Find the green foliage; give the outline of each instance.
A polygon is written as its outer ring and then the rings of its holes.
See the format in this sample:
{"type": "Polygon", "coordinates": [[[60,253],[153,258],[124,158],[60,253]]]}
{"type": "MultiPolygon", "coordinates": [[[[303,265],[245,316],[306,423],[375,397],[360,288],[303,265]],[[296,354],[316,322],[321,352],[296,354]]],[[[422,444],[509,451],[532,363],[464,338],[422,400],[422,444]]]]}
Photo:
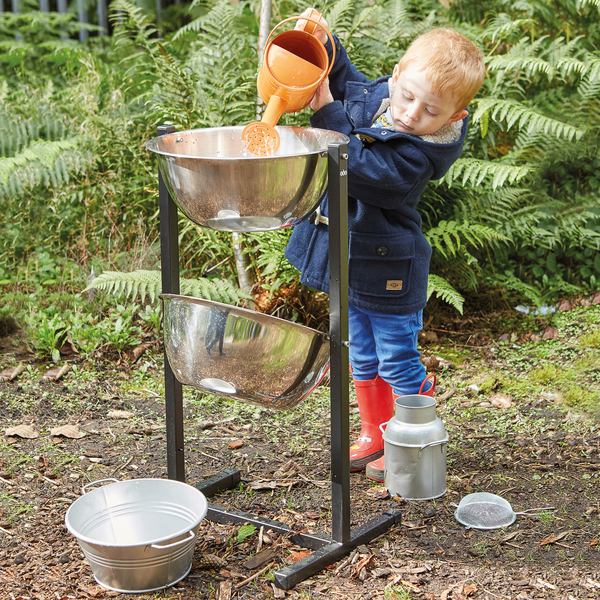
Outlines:
{"type": "MultiPolygon", "coordinates": [[[[94,279],[83,292],[97,289],[111,293],[117,297],[123,296],[130,299],[135,299],[139,296],[143,304],[147,296],[155,303],[162,289],[161,271],[154,271],[138,270],[128,273],[107,271],[94,279]]],[[[229,304],[237,304],[241,299],[249,297],[240,290],[227,281],[214,279],[201,278],[199,279],[181,279],[180,284],[181,294],[229,304]]]]}
{"type": "Polygon", "coordinates": [[[242,525],[237,532],[236,539],[236,543],[242,543],[246,539],[251,536],[256,532],[256,527],[253,525],[242,525]]]}
{"type": "MultiPolygon", "coordinates": [[[[156,162],[143,146],[161,123],[187,128],[244,124],[256,119],[257,4],[204,0],[170,8],[158,23],[152,3],[114,0],[109,7],[114,36],[74,42],[80,27],[75,14],[41,13],[35,0],[22,0],[20,14],[0,13],[0,244],[0,283],[17,287],[10,302],[32,305],[27,296],[34,292],[38,300],[47,288],[63,284],[75,270],[103,272],[98,287],[127,298],[151,298],[143,324],[156,330],[160,319],[155,300],[160,292],[156,162]]],[[[600,275],[600,153],[600,3],[596,0],[523,1],[497,0],[462,0],[446,8],[437,0],[336,1],[318,5],[359,69],[373,79],[389,73],[413,39],[431,26],[450,26],[463,32],[483,48],[489,73],[470,109],[470,123],[463,154],[442,181],[429,185],[420,203],[425,233],[433,248],[429,294],[435,293],[460,311],[464,292],[483,286],[501,286],[515,302],[548,303],[563,294],[596,291],[600,275]]],[[[202,230],[181,218],[180,233],[183,293],[235,304],[244,297],[235,286],[237,275],[230,234],[202,230]]],[[[297,274],[282,255],[290,232],[245,235],[245,248],[260,284],[274,294],[286,286],[298,286],[297,274]]],[[[106,315],[89,320],[79,304],[69,316],[68,330],[80,353],[92,353],[108,341],[100,335],[106,315]]],[[[307,5],[294,1],[273,6],[272,26],[288,16],[298,15],[307,5]]],[[[39,352],[52,353],[56,327],[49,312],[45,341],[38,342],[39,352]]],[[[118,347],[132,323],[109,321],[118,347]]],[[[309,110],[282,117],[281,124],[307,125],[309,110]]]]}
{"type": "Polygon", "coordinates": [[[36,353],[43,357],[49,356],[57,364],[60,359],[60,349],[66,337],[67,329],[63,320],[60,315],[54,315],[50,317],[45,313],[36,313],[30,317],[28,324],[31,337],[36,353]]]}
{"type": "Polygon", "coordinates": [[[435,291],[436,296],[449,304],[457,310],[461,315],[463,311],[464,297],[459,293],[443,278],[437,275],[430,274],[428,279],[427,298],[428,300],[435,291]]]}

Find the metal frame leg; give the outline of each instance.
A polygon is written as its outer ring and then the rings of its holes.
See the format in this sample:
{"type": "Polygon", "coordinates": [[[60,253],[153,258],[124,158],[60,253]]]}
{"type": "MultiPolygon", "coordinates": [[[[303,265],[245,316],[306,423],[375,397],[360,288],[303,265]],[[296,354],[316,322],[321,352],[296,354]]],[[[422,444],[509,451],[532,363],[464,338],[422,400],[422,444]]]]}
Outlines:
{"type": "MultiPolygon", "coordinates": [[[[168,358],[165,351],[164,359],[165,397],[166,420],[167,456],[167,470],[169,479],[185,482],[184,443],[183,412],[183,396],[182,385],[175,377],[169,363],[168,358]]],[[[178,232],[178,216],[177,207],[169,194],[162,174],[159,170],[160,235],[161,239],[161,264],[162,292],[166,294],[179,294],[179,255],[178,232]]],[[[158,136],[175,132],[175,126],[162,126],[157,129],[158,136]]]]}

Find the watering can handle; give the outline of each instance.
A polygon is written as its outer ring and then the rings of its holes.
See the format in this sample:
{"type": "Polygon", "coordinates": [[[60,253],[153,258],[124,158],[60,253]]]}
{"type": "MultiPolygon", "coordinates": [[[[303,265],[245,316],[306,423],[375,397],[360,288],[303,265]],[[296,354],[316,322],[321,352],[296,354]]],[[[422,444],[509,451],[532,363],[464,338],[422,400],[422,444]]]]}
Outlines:
{"type": "Polygon", "coordinates": [[[437,377],[435,373],[431,373],[424,379],[419,389],[418,394],[422,394],[425,383],[432,378],[433,378],[433,389],[435,389],[437,382],[437,377]]]}
{"type": "Polygon", "coordinates": [[[318,24],[322,15],[315,9],[310,9],[310,12],[306,15],[307,19],[303,25],[297,28],[299,30],[304,31],[312,35],[314,35],[318,24]]]}
{"type": "Polygon", "coordinates": [[[117,483],[120,481],[119,480],[112,478],[107,478],[105,479],[97,480],[86,485],[82,487],[82,494],[86,494],[89,487],[95,486],[101,483],[110,482],[117,483]]]}
{"type": "Polygon", "coordinates": [[[151,547],[157,549],[166,549],[181,545],[190,541],[195,537],[195,534],[191,530],[187,533],[189,533],[189,537],[186,538],[170,544],[164,545],[155,544],[151,544],[151,547]]]}
{"type": "MultiPolygon", "coordinates": [[[[318,17],[315,21],[312,16],[300,16],[290,17],[277,24],[270,32],[263,53],[265,56],[272,42],[271,38],[276,29],[287,22],[295,20],[305,20],[308,22],[303,26],[305,31],[309,21],[314,25],[313,32],[320,21],[321,14],[316,11],[314,11],[318,17]]],[[[335,42],[332,35],[327,29],[323,28],[331,43],[332,47],[332,57],[329,63],[329,67],[325,73],[321,76],[320,82],[324,81],[329,75],[335,61],[336,53],[335,46],[335,42]]],[[[308,31],[307,31],[307,33],[313,33],[308,31]]]]}

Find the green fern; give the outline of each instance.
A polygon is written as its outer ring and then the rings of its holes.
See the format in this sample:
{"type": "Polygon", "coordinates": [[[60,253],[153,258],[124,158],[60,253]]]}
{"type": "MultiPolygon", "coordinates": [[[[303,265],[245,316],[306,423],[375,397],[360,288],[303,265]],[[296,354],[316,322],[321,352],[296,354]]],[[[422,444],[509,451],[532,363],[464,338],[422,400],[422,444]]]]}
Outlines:
{"type": "Polygon", "coordinates": [[[534,171],[534,167],[526,165],[522,166],[518,166],[494,162],[472,158],[462,158],[455,162],[446,174],[442,180],[450,185],[458,181],[462,187],[468,185],[474,187],[481,186],[482,183],[487,182],[491,184],[492,189],[496,189],[507,183],[512,184],[518,181],[534,171]]]}
{"type": "MultiPolygon", "coordinates": [[[[135,299],[139,294],[142,304],[147,295],[153,303],[162,291],[161,271],[137,270],[129,273],[107,271],[98,276],[81,293],[96,289],[105,291],[118,297],[122,296],[135,299]]],[[[226,280],[201,279],[180,279],[180,289],[182,294],[228,304],[238,304],[240,300],[251,298],[226,280]]]]}
{"type": "Polygon", "coordinates": [[[446,279],[434,274],[430,274],[428,278],[427,297],[428,301],[433,293],[442,300],[449,304],[461,314],[463,314],[464,297],[458,292],[454,288],[446,279]]]}
{"type": "Polygon", "coordinates": [[[531,132],[540,131],[547,135],[566,138],[568,140],[578,140],[584,135],[585,130],[555,119],[550,118],[516,101],[493,98],[485,98],[477,101],[477,109],[473,115],[473,120],[478,121],[484,114],[489,112],[491,117],[500,121],[505,120],[508,128],[517,127],[531,132]]]}
{"type": "Polygon", "coordinates": [[[442,219],[437,225],[426,232],[426,237],[433,249],[440,252],[447,260],[456,256],[461,249],[461,245],[463,240],[475,247],[481,247],[487,242],[506,239],[503,235],[493,228],[464,221],[460,223],[454,221],[448,222],[442,219]]]}

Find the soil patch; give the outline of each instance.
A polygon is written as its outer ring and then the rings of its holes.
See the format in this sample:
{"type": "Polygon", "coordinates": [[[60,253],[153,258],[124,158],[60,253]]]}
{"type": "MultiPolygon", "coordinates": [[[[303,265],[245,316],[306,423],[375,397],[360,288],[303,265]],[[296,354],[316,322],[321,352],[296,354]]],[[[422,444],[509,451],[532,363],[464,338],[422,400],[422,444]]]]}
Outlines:
{"type": "MultiPolygon", "coordinates": [[[[65,510],[81,495],[82,485],[102,479],[167,478],[167,467],[161,356],[158,346],[135,363],[107,361],[90,364],[73,357],[70,371],[57,381],[43,377],[50,365],[40,363],[12,338],[3,338],[0,369],[21,363],[27,367],[16,379],[0,381],[0,499],[0,599],[126,598],[347,598],[351,599],[420,598],[427,600],[512,598],[522,600],[538,598],[590,599],[600,597],[600,435],[596,421],[566,411],[551,390],[512,398],[507,408],[497,408],[491,400],[503,390],[502,382],[476,384],[486,372],[504,372],[507,378],[521,379],[528,359],[523,349],[529,332],[485,326],[486,316],[431,324],[423,340],[423,357],[438,374],[438,412],[450,435],[447,472],[448,493],[434,501],[412,502],[395,497],[360,473],[351,474],[352,528],[392,508],[401,511],[401,521],[376,539],[288,591],[276,589],[269,574],[305,556],[308,550],[267,529],[241,530],[240,526],[202,521],[190,574],[175,586],[157,593],[132,596],[106,590],[97,584],[77,542],[64,525],[65,510]],[[487,531],[465,529],[454,518],[455,506],[467,493],[488,491],[506,498],[516,511],[553,505],[554,509],[537,516],[520,515],[509,528],[487,531]],[[38,437],[4,436],[6,429],[25,424],[38,437]],[[68,423],[82,437],[54,436],[52,430],[68,423]],[[461,363],[443,358],[450,353],[462,356],[461,363]],[[508,344],[499,344],[499,336],[509,334],[508,344]]],[[[285,524],[295,531],[330,535],[331,519],[329,389],[323,385],[293,411],[274,412],[185,389],[184,406],[187,482],[194,484],[230,468],[240,471],[240,485],[211,497],[211,502],[285,524]]],[[[358,414],[351,408],[351,439],[359,433],[358,414]]]]}

